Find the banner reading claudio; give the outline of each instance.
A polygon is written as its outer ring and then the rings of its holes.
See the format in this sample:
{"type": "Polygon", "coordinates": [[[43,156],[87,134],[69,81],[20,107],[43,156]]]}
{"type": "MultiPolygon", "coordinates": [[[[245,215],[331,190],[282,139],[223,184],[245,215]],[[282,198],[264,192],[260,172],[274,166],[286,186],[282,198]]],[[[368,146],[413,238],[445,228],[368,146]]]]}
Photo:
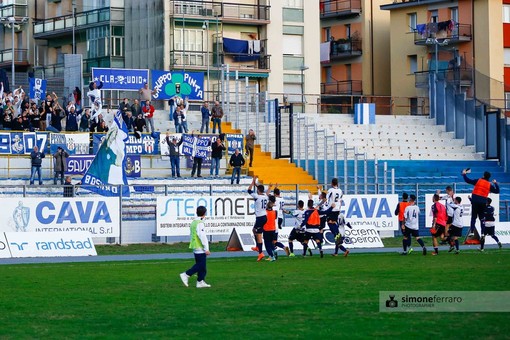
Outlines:
{"type": "Polygon", "coordinates": [[[126,141],[128,138],[128,131],[120,113],[118,110],[114,116],[114,120],[94,159],[87,172],[81,181],[83,188],[96,192],[104,196],[119,196],[118,185],[122,185],[122,196],[128,196],[130,194],[125,170],[126,154],[126,141]]]}

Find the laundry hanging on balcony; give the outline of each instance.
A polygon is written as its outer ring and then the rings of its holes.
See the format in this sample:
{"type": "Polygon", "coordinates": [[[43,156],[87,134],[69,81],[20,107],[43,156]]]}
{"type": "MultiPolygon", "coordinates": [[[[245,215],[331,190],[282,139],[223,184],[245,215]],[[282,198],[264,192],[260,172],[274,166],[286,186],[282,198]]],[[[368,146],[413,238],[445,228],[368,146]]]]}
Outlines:
{"type": "Polygon", "coordinates": [[[456,27],[456,22],[453,20],[442,21],[442,22],[422,24],[417,24],[414,30],[416,33],[420,34],[423,38],[443,32],[445,33],[454,31],[456,27]]]}
{"type": "Polygon", "coordinates": [[[322,43],[320,45],[320,61],[323,62],[330,62],[331,44],[331,43],[329,40],[328,42],[322,43]]]}
{"type": "Polygon", "coordinates": [[[260,59],[260,51],[261,49],[260,40],[250,40],[252,41],[234,39],[228,38],[223,38],[223,49],[225,53],[231,55],[234,61],[252,61],[260,59]]]}

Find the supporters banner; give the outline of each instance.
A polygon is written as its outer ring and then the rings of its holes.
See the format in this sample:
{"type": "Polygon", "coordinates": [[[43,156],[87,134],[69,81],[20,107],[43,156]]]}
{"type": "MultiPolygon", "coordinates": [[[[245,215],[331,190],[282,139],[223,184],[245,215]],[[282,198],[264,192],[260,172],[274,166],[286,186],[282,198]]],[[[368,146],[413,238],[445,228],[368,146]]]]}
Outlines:
{"type": "Polygon", "coordinates": [[[242,134],[226,134],[228,153],[229,156],[233,154],[234,154],[236,149],[239,149],[240,152],[243,153],[244,135],[242,134]]]}
{"type": "Polygon", "coordinates": [[[38,257],[85,256],[96,256],[97,254],[90,232],[61,232],[45,234],[45,233],[28,232],[24,233],[10,232],[6,232],[5,235],[13,258],[38,257]]]}
{"type": "Polygon", "coordinates": [[[0,226],[0,232],[44,232],[48,233],[59,232],[82,231],[90,232],[93,237],[120,237],[120,222],[119,199],[104,197],[68,198],[20,197],[15,199],[9,198],[0,198],[0,204],[4,213],[4,222],[0,226]]]}
{"type": "Polygon", "coordinates": [[[157,100],[167,100],[175,96],[178,96],[183,98],[187,97],[191,100],[204,100],[204,73],[200,72],[171,71],[151,70],[152,88],[155,92],[152,97],[157,100]]]}
{"type": "Polygon", "coordinates": [[[50,133],[49,135],[50,153],[53,154],[57,152],[58,146],[65,150],[71,155],[82,155],[89,154],[90,137],[89,133],[50,133]]]}
{"type": "Polygon", "coordinates": [[[119,196],[119,185],[121,185],[122,191],[122,195],[127,198],[130,194],[125,168],[126,164],[126,141],[128,138],[128,130],[119,110],[114,114],[114,119],[107,134],[100,147],[92,163],[81,181],[84,186],[89,190],[104,196],[119,196]]]}
{"type": "MultiPolygon", "coordinates": [[[[460,194],[455,194],[454,197],[459,197],[462,199],[461,204],[463,208],[463,213],[462,217],[463,223],[463,227],[467,227],[470,226],[471,216],[471,201],[468,199],[471,194],[465,193],[460,194]]],[[[426,218],[425,223],[426,223],[425,227],[431,228],[433,220],[433,216],[431,210],[433,202],[433,194],[425,194],[425,213],[426,218]]],[[[492,200],[492,205],[495,211],[494,215],[496,222],[499,222],[499,200],[500,202],[499,194],[490,194],[489,196],[492,200]]],[[[439,200],[444,205],[446,200],[439,200]]],[[[477,225],[479,225],[479,221],[477,218],[477,225]]],[[[441,195],[442,198],[445,195],[441,195]]]]}
{"type": "Polygon", "coordinates": [[[198,157],[204,159],[209,155],[211,147],[210,148],[211,138],[209,137],[197,137],[185,134],[181,137],[183,138],[182,148],[182,152],[185,156],[198,157]]]}
{"type": "MultiPolygon", "coordinates": [[[[67,163],[67,170],[64,175],[84,175],[90,166],[95,156],[93,155],[73,155],[66,159],[67,163]]],[[[128,155],[126,158],[125,171],[127,177],[141,177],[141,155],[128,155]]]]}
{"type": "Polygon", "coordinates": [[[32,100],[33,100],[37,103],[46,96],[46,91],[47,81],[43,79],[37,78],[29,78],[29,95],[32,100]]]}
{"type": "MultiPolygon", "coordinates": [[[[129,134],[127,139],[125,143],[126,145],[126,153],[129,155],[157,155],[158,153],[157,145],[160,143],[160,132],[154,132],[151,134],[142,134],[142,138],[138,138],[133,134],[129,134]]],[[[102,141],[107,135],[99,133],[93,133],[93,153],[97,154],[102,141]]]]}
{"type": "Polygon", "coordinates": [[[141,168],[142,170],[141,161],[141,156],[139,155],[127,155],[126,157],[126,161],[124,166],[124,170],[126,174],[127,177],[132,178],[137,178],[141,177],[142,173],[141,168]]]}
{"type": "Polygon", "coordinates": [[[201,205],[207,207],[207,213],[205,221],[207,233],[213,235],[229,235],[232,231],[234,227],[248,227],[253,226],[255,219],[253,204],[253,200],[249,195],[229,196],[176,196],[157,197],[156,214],[156,228],[157,236],[185,236],[189,235],[189,225],[196,217],[196,208],[201,205]]]}
{"type": "Polygon", "coordinates": [[[45,152],[47,147],[48,139],[48,133],[44,132],[5,132],[0,134],[0,154],[5,154],[20,155],[24,154],[27,155],[31,153],[35,145],[38,146],[40,151],[45,152]]]}
{"type": "MultiPolygon", "coordinates": [[[[386,195],[344,195],[342,198],[342,204],[341,213],[344,215],[346,222],[350,222],[353,227],[359,228],[373,226],[377,231],[388,230],[398,230],[398,216],[394,216],[394,211],[398,203],[398,195],[388,194],[386,195]]],[[[307,195],[303,195],[298,198],[306,203],[308,199],[307,195]]],[[[314,201],[318,203],[318,195],[313,196],[314,201]]]]}
{"type": "Polygon", "coordinates": [[[114,90],[135,91],[139,91],[149,80],[149,73],[148,69],[128,69],[106,68],[92,68],[92,79],[97,82],[99,81],[103,82],[102,90],[114,90]]]}

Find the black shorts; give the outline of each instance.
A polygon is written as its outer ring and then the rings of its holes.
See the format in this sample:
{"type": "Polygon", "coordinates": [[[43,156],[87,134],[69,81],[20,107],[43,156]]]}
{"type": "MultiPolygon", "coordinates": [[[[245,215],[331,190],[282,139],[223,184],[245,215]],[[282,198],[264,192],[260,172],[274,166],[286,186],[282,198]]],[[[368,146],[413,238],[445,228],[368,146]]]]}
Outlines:
{"type": "Polygon", "coordinates": [[[278,241],[278,233],[277,228],[274,232],[274,236],[273,239],[274,241],[278,241]]]}
{"type": "Polygon", "coordinates": [[[255,224],[252,230],[254,234],[262,234],[263,232],[263,226],[266,224],[267,220],[267,216],[260,216],[256,218],[255,224]]]}
{"type": "Polygon", "coordinates": [[[458,227],[451,225],[448,231],[450,236],[457,237],[461,237],[462,235],[462,227],[458,227]]]}
{"type": "Polygon", "coordinates": [[[446,225],[447,223],[447,225],[451,225],[453,221],[453,217],[452,216],[448,216],[447,219],[446,225]]]}
{"type": "Polygon", "coordinates": [[[403,232],[404,236],[408,238],[409,237],[419,237],[419,230],[409,229],[411,228],[405,228],[403,232]]]}
{"type": "Polygon", "coordinates": [[[487,235],[494,236],[495,234],[495,227],[493,226],[489,227],[485,226],[486,227],[482,228],[482,235],[487,235]]]}
{"type": "Polygon", "coordinates": [[[299,232],[298,230],[294,229],[293,228],[291,232],[289,235],[288,240],[291,241],[296,240],[300,242],[303,242],[305,238],[305,233],[303,232],[299,232]]]}
{"type": "Polygon", "coordinates": [[[434,237],[439,237],[445,233],[445,226],[440,225],[436,224],[436,228],[435,226],[436,232],[431,235],[434,237]]]}
{"type": "Polygon", "coordinates": [[[305,232],[305,234],[304,238],[306,241],[311,240],[322,242],[323,240],[323,234],[319,232],[317,233],[315,233],[305,232]]]}
{"type": "Polygon", "coordinates": [[[327,221],[335,221],[333,222],[337,223],[339,214],[341,212],[337,211],[331,211],[327,216],[327,221]]]}

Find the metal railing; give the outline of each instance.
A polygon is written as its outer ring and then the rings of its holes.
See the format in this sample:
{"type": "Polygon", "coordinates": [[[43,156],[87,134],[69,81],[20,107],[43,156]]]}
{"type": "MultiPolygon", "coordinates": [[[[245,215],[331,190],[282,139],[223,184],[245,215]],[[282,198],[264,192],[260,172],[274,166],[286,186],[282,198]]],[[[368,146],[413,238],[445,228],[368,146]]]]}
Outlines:
{"type": "Polygon", "coordinates": [[[207,1],[189,0],[185,1],[179,0],[171,0],[170,15],[176,18],[188,16],[211,17],[217,17],[226,20],[232,19],[238,21],[262,21],[266,22],[270,20],[270,6],[266,5],[246,4],[222,2],[207,1]]]}
{"type": "MultiPolygon", "coordinates": [[[[14,49],[14,61],[17,63],[28,63],[28,50],[26,49],[14,49]]],[[[0,51],[0,63],[12,62],[13,58],[13,53],[12,49],[6,49],[0,51]]]]}
{"type": "Polygon", "coordinates": [[[331,113],[354,114],[354,105],[358,103],[374,103],[376,106],[376,113],[382,115],[429,115],[430,109],[428,97],[405,97],[383,96],[344,95],[333,95],[327,94],[320,100],[318,112],[324,113],[331,113]]]}
{"type": "MultiPolygon", "coordinates": [[[[438,75],[438,80],[445,80],[449,83],[457,87],[468,87],[472,86],[473,82],[473,69],[467,68],[455,68],[451,69],[444,70],[438,70],[437,77],[438,75]]],[[[418,88],[429,88],[429,83],[430,75],[436,72],[434,70],[425,71],[415,72],[415,86],[418,88]]]]}
{"type": "Polygon", "coordinates": [[[340,81],[324,83],[321,83],[321,95],[327,94],[362,95],[362,80],[347,80],[345,81],[340,81]]]}
{"type": "MultiPolygon", "coordinates": [[[[124,22],[124,9],[122,8],[105,7],[103,8],[86,11],[75,14],[74,25],[75,29],[78,29],[96,24],[103,24],[110,23],[110,21],[115,21],[124,22]]],[[[72,30],[73,26],[73,14],[62,16],[37,21],[33,23],[34,31],[34,35],[37,39],[38,35],[46,34],[61,31],[72,30]]]]}
{"type": "Polygon", "coordinates": [[[359,14],[361,11],[361,0],[328,0],[320,2],[320,13],[321,17],[329,17],[347,15],[359,14]]]}
{"type": "Polygon", "coordinates": [[[358,56],[362,54],[362,43],[361,39],[340,39],[331,43],[331,48],[330,57],[333,59],[337,59],[354,56],[358,56]]]}
{"type": "Polygon", "coordinates": [[[229,64],[234,69],[247,69],[266,70],[270,69],[270,55],[256,55],[244,53],[227,53],[223,52],[219,53],[219,62],[216,61],[216,53],[212,52],[202,51],[174,50],[170,53],[171,65],[175,67],[182,67],[182,66],[205,68],[209,65],[212,68],[216,68],[220,65],[225,64],[229,64]],[[207,58],[209,58],[209,62],[208,64],[207,58]]]}
{"type": "Polygon", "coordinates": [[[444,30],[438,31],[438,23],[428,23],[424,31],[419,32],[415,29],[414,36],[414,43],[418,45],[427,45],[427,39],[431,38],[436,39],[448,39],[448,44],[459,42],[467,42],[472,40],[472,29],[470,24],[465,24],[455,23],[453,30],[444,30]]]}

